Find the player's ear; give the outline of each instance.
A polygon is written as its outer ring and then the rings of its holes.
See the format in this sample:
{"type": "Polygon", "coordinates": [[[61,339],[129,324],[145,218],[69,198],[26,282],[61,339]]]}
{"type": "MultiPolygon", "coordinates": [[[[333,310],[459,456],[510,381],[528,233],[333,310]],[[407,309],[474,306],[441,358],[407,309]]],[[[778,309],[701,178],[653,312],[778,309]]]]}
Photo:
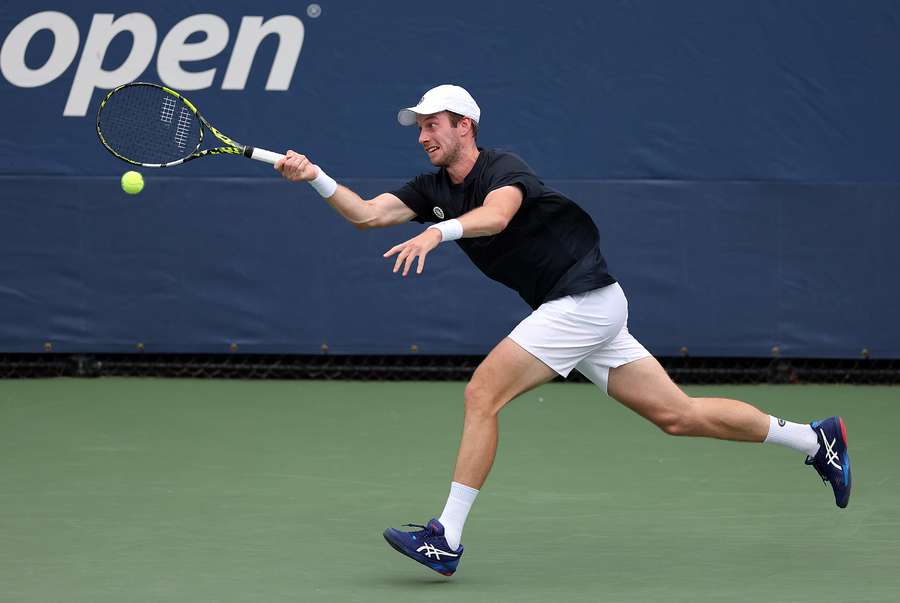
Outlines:
{"type": "Polygon", "coordinates": [[[471,134],[473,133],[473,127],[474,123],[470,117],[464,117],[461,121],[461,123],[465,123],[466,124],[468,133],[471,134]]]}

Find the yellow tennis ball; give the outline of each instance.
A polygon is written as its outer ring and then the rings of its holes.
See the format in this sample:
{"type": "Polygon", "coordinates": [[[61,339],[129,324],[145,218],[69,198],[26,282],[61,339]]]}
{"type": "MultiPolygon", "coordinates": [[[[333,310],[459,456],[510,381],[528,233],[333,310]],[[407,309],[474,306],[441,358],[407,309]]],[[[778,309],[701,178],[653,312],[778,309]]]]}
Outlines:
{"type": "Polygon", "coordinates": [[[133,195],[140,193],[144,186],[144,181],[142,176],[139,172],[133,171],[126,171],[121,178],[121,186],[124,192],[128,194],[133,195]]]}

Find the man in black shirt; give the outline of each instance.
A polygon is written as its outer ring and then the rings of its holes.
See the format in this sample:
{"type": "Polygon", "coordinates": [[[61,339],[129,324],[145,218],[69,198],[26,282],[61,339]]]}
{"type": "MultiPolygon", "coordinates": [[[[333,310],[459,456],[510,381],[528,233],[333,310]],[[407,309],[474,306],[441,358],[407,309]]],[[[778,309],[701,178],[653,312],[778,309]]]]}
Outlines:
{"type": "Polygon", "coordinates": [[[488,276],[516,290],[533,309],[537,309],[543,302],[604,287],[616,281],[606,272],[606,264],[600,252],[598,231],[592,220],[581,208],[565,197],[543,185],[524,162],[513,154],[476,148],[478,155],[473,166],[460,184],[453,183],[445,171],[420,175],[393,194],[416,213],[413,219],[420,222],[456,219],[482,205],[488,194],[504,187],[514,187],[509,191],[501,191],[528,202],[516,211],[503,230],[491,236],[459,239],[458,244],[478,268],[488,276]]]}
{"type": "Polygon", "coordinates": [[[396,191],[365,200],[346,187],[340,186],[305,156],[292,151],[274,166],[290,181],[308,181],[343,217],[359,228],[385,227],[412,221],[434,223],[418,235],[389,249],[383,256],[396,257],[392,272],[422,274],[428,253],[444,241],[454,240],[483,273],[515,290],[534,310],[480,364],[466,388],[463,432],[449,497],[441,515],[413,533],[390,528],[383,533],[391,547],[444,575],[453,575],[463,551],[460,541],[466,517],[491,468],[496,453],[499,412],[510,399],[577,368],[611,397],[657,425],[667,434],[780,444],[807,453],[807,460],[832,487],[838,507],[847,506],[851,484],[844,423],[838,416],[804,425],[771,417],[746,403],[728,398],[690,398],[673,383],[661,366],[627,330],[627,302],[620,286],[609,273],[599,247],[599,232],[588,214],[565,196],[545,186],[522,160],[509,153],[479,148],[476,143],[481,110],[468,92],[458,86],[442,85],[429,90],[416,106],[401,110],[397,117],[402,125],[418,125],[420,145],[438,171],[420,175],[396,191]]]}

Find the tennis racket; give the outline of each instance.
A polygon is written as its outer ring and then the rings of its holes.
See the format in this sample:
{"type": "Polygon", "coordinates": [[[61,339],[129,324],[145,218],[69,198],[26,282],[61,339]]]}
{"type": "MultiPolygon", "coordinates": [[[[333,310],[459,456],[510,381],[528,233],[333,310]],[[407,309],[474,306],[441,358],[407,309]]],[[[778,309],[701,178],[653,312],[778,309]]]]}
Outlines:
{"type": "Polygon", "coordinates": [[[174,166],[207,155],[238,155],[272,164],[286,156],[263,149],[243,145],[224,135],[207,121],[189,100],[174,90],[154,83],[134,82],[119,86],[109,92],[101,103],[97,116],[97,134],[104,147],[117,158],[134,165],[158,168],[174,166]],[[225,146],[201,149],[206,129],[225,146]]]}

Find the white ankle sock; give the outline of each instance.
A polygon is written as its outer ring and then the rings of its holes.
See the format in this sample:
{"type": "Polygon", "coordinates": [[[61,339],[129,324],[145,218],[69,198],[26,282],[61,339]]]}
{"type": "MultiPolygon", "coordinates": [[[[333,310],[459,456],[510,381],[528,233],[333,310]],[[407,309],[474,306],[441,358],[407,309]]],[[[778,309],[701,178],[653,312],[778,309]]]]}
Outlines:
{"type": "Polygon", "coordinates": [[[788,422],[770,415],[770,424],[768,434],[764,442],[782,445],[803,452],[812,458],[818,452],[819,446],[818,440],[815,432],[810,425],[788,422]]]}
{"type": "Polygon", "coordinates": [[[471,507],[474,502],[479,490],[467,486],[456,482],[452,482],[449,498],[439,519],[440,523],[444,526],[445,536],[449,546],[455,551],[459,547],[464,524],[471,507]]]}

